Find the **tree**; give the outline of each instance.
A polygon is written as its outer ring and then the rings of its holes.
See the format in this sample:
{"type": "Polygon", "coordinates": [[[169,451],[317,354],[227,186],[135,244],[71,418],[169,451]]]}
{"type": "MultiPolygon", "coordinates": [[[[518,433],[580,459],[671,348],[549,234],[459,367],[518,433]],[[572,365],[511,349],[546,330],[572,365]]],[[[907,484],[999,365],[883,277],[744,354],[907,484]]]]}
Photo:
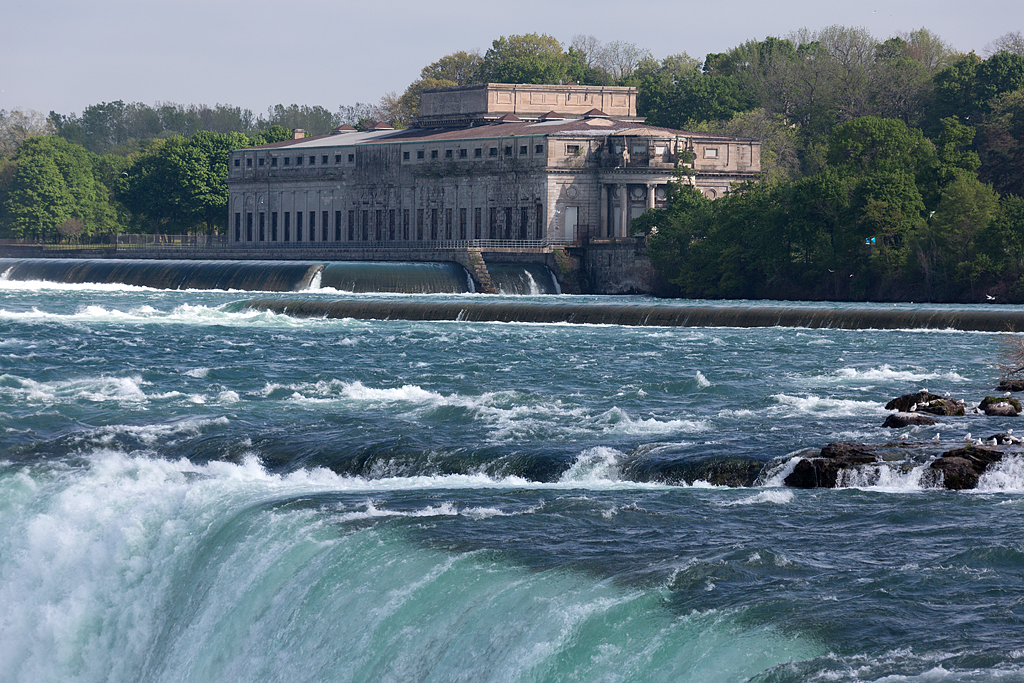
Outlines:
{"type": "Polygon", "coordinates": [[[484,56],[480,65],[479,77],[482,82],[544,84],[557,84],[565,81],[568,65],[563,52],[561,43],[556,39],[546,34],[531,34],[504,36],[494,40],[484,56]]]}
{"type": "Polygon", "coordinates": [[[54,134],[54,125],[38,111],[14,109],[10,112],[0,109],[0,157],[15,155],[22,144],[32,137],[54,134]]]}
{"type": "Polygon", "coordinates": [[[30,155],[20,160],[3,207],[9,234],[18,238],[33,238],[45,240],[47,235],[71,217],[74,201],[57,166],[52,159],[44,155],[30,155]]]}
{"type": "Polygon", "coordinates": [[[1002,52],[1024,56],[1024,35],[1019,31],[1014,32],[1008,32],[986,45],[985,49],[985,53],[990,56],[1002,52]]]}
{"type": "Polygon", "coordinates": [[[979,132],[978,149],[982,164],[981,177],[985,182],[991,182],[998,191],[1024,197],[1024,88],[995,97],[990,103],[991,111],[978,127],[979,132]]]}

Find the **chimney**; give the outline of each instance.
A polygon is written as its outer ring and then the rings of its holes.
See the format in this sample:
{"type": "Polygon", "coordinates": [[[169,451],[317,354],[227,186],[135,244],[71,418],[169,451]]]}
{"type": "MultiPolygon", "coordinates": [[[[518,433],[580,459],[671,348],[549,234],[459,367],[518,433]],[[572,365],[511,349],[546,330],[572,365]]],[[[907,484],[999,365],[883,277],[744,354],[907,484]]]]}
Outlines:
{"type": "Polygon", "coordinates": [[[297,140],[305,138],[305,130],[300,128],[295,128],[297,129],[293,129],[293,139],[297,140]]]}

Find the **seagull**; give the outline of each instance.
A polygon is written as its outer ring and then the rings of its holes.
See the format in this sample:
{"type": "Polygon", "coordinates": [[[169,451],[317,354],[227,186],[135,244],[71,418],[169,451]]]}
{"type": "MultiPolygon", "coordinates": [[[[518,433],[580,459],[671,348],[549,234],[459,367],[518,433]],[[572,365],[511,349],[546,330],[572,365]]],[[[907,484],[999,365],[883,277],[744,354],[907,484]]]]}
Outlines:
{"type": "Polygon", "coordinates": [[[986,294],[986,300],[990,301],[994,301],[996,298],[996,297],[986,294]]]}
{"type": "Polygon", "coordinates": [[[940,438],[940,434],[938,433],[936,433],[933,438],[932,440],[935,442],[939,442],[940,438]]]}
{"type": "Polygon", "coordinates": [[[971,433],[969,432],[968,431],[964,437],[964,439],[965,441],[970,442],[972,437],[971,433]]]}

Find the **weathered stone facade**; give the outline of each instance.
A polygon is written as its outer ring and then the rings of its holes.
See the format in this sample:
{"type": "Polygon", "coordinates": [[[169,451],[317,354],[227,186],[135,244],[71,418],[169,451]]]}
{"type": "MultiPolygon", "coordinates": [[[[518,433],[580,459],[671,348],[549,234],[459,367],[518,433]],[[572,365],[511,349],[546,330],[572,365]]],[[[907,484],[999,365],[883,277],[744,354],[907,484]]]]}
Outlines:
{"type": "Polygon", "coordinates": [[[229,164],[229,244],[272,251],[295,248],[328,247],[424,248],[495,245],[497,240],[509,247],[588,243],[628,237],[630,221],[649,208],[666,205],[667,186],[681,166],[693,166],[692,184],[712,198],[726,193],[733,184],[755,177],[760,170],[760,141],[673,130],[645,125],[636,115],[634,88],[492,84],[425,91],[422,117],[417,126],[404,130],[381,128],[366,132],[340,129],[331,135],[297,139],[233,152],[229,164]]]}

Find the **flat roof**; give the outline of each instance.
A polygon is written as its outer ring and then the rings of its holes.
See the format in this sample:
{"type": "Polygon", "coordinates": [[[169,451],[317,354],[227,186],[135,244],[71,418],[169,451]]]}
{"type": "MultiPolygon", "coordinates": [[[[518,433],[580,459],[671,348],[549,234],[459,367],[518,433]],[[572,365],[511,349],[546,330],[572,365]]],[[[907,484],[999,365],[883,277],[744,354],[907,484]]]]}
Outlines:
{"type": "Polygon", "coordinates": [[[564,119],[534,122],[517,121],[452,128],[412,128],[396,130],[377,130],[324,135],[284,141],[244,149],[300,149],[338,147],[346,147],[356,145],[408,143],[427,143],[436,141],[479,140],[501,138],[540,136],[563,137],[606,137],[614,135],[646,137],[685,137],[703,139],[711,141],[755,141],[750,138],[742,138],[699,132],[690,132],[607,118],[586,118],[582,119],[564,119]]]}

